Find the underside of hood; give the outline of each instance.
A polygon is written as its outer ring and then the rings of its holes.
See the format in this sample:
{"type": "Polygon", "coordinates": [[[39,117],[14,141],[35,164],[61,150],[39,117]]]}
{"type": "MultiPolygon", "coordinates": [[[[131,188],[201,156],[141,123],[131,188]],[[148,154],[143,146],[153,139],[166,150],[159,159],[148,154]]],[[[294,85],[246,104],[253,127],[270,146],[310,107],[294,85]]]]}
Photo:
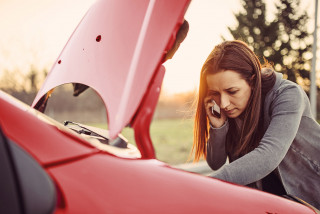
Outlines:
{"type": "Polygon", "coordinates": [[[107,117],[110,137],[115,138],[125,126],[129,124],[136,113],[155,73],[163,62],[166,51],[170,49],[176,38],[176,34],[184,19],[184,15],[189,4],[190,0],[180,0],[176,1],[164,0],[141,0],[137,1],[99,0],[91,7],[74,32],[56,61],[32,104],[33,108],[51,90],[60,85],[68,83],[81,83],[94,89],[101,97],[107,109],[107,117]]]}

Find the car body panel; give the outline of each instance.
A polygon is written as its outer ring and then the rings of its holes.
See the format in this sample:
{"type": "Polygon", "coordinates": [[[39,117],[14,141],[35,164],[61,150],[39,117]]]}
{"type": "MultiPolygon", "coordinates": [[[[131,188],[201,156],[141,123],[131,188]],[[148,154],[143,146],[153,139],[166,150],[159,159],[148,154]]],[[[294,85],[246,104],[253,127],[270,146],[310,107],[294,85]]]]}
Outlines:
{"type": "Polygon", "coordinates": [[[183,21],[184,14],[191,0],[165,1],[148,0],[130,1],[115,1],[99,0],[92,6],[78,26],[69,40],[47,77],[42,87],[36,97],[32,105],[33,106],[50,90],[60,85],[67,83],[81,83],[89,86],[97,91],[106,105],[107,109],[109,133],[111,138],[115,138],[127,124],[128,125],[136,112],[147,90],[154,73],[162,62],[165,51],[174,43],[175,35],[183,21]]]}
{"type": "Polygon", "coordinates": [[[128,124],[132,125],[137,133],[136,139],[139,149],[143,149],[142,159],[118,157],[95,146],[79,135],[70,132],[60,124],[47,118],[41,113],[25,105],[0,91],[0,127],[4,137],[15,143],[34,158],[54,182],[58,200],[55,213],[207,213],[221,213],[225,214],[238,213],[279,213],[283,214],[314,213],[310,208],[283,198],[260,191],[211,178],[172,168],[166,164],[152,158],[154,153],[149,134],[150,125],[165,70],[162,65],[164,55],[173,43],[177,31],[182,22],[185,11],[190,1],[186,0],[144,0],[132,1],[110,0],[99,0],[88,12],[71,37],[52,69],[34,101],[33,106],[50,90],[65,83],[80,83],[90,86],[100,94],[107,108],[110,135],[114,138],[128,124]]]}
{"type": "Polygon", "coordinates": [[[291,213],[313,213],[310,209],[304,206],[274,195],[269,194],[249,188],[231,184],[211,178],[181,171],[170,167],[156,160],[130,160],[117,158],[104,154],[97,154],[76,162],[60,166],[50,168],[49,172],[59,183],[65,201],[65,209],[70,213],[187,213],[274,213],[291,213]],[[85,201],[85,203],[79,203],[79,201],[85,201]]]}
{"type": "Polygon", "coordinates": [[[1,108],[0,115],[0,125],[7,137],[16,142],[19,142],[19,145],[29,153],[42,165],[48,165],[67,160],[89,155],[98,152],[98,150],[80,138],[66,132],[61,130],[62,126],[57,127],[58,123],[56,121],[55,125],[50,125],[48,121],[44,121],[45,116],[23,103],[13,99],[13,98],[1,91],[0,92],[0,104],[1,108]]]}
{"type": "Polygon", "coordinates": [[[32,113],[33,109],[19,102],[1,92],[0,97],[0,126],[5,136],[20,146],[34,157],[53,180],[57,189],[58,201],[55,213],[172,213],[222,213],[226,214],[237,213],[279,213],[286,214],[315,213],[308,207],[271,194],[234,184],[176,169],[154,159],[136,159],[120,158],[103,151],[98,151],[87,142],[79,137],[66,134],[64,130],[60,130],[58,125],[47,120],[40,119],[39,115],[32,113]]]}

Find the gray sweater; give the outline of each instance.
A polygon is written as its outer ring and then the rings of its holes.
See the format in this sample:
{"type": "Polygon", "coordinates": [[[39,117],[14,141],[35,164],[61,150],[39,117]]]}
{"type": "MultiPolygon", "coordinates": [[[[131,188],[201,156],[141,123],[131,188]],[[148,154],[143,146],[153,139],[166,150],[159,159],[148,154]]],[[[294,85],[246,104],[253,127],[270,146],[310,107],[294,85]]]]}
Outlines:
{"type": "Polygon", "coordinates": [[[219,179],[243,185],[247,185],[259,181],[273,171],[276,170],[287,193],[299,197],[319,209],[320,207],[320,125],[314,120],[310,110],[309,100],[307,96],[300,86],[290,81],[283,79],[281,73],[276,73],[276,81],[274,87],[270,90],[266,96],[264,106],[264,129],[265,133],[261,141],[256,149],[229,164],[225,164],[227,157],[225,150],[226,135],[229,128],[228,121],[221,127],[216,129],[210,128],[210,137],[207,144],[207,161],[210,167],[215,171],[211,176],[219,179]]]}

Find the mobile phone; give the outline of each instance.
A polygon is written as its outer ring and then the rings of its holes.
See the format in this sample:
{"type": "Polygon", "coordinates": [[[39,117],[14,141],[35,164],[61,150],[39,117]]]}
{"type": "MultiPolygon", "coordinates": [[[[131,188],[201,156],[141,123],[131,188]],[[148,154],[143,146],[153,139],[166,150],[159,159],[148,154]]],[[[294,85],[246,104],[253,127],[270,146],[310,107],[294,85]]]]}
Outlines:
{"type": "Polygon", "coordinates": [[[211,109],[212,115],[218,118],[222,118],[221,117],[220,107],[215,103],[216,102],[212,100],[212,101],[214,104],[213,108],[212,106],[211,109]]]}

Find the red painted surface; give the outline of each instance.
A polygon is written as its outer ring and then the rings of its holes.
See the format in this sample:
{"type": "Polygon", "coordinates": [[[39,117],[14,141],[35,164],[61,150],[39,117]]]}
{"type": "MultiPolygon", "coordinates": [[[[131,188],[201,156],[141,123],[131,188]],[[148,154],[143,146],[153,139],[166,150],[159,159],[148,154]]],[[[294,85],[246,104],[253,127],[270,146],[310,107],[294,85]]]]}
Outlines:
{"type": "Polygon", "coordinates": [[[58,127],[51,125],[39,119],[36,114],[41,115],[43,114],[34,112],[37,112],[28,106],[16,100],[0,91],[0,104],[1,108],[0,113],[0,124],[1,128],[6,135],[8,137],[15,142],[19,142],[20,146],[24,148],[28,152],[42,165],[48,165],[67,160],[86,156],[98,152],[96,148],[91,147],[88,143],[73,135],[68,135],[61,131],[60,131],[58,127]]]}
{"type": "Polygon", "coordinates": [[[112,1],[100,0],[93,5],[76,29],[49,74],[43,86],[37,95],[33,104],[33,107],[43,95],[51,89],[63,84],[72,82],[82,83],[88,85],[97,91],[103,100],[107,108],[108,124],[110,135],[113,139],[130,122],[141,102],[154,73],[161,63],[165,50],[169,49],[173,42],[173,38],[183,21],[184,14],[190,1],[191,0],[167,1],[140,0],[138,1],[124,1],[114,0],[112,1]]]}
{"type": "Polygon", "coordinates": [[[214,179],[185,172],[170,168],[155,160],[130,160],[122,159],[103,154],[98,154],[76,162],[59,167],[54,167],[48,170],[60,183],[65,198],[65,213],[162,213],[217,213],[221,214],[248,213],[267,213],[290,214],[313,213],[309,208],[282,198],[244,187],[234,185],[214,179]]]}
{"type": "Polygon", "coordinates": [[[155,153],[150,135],[150,127],[154,111],[157,104],[160,93],[160,90],[163,79],[165,72],[165,68],[162,66],[160,66],[150,84],[148,92],[146,93],[137,113],[132,121],[132,125],[131,125],[135,132],[135,140],[141,154],[142,158],[147,159],[151,159],[155,158],[155,153]]]}
{"type": "Polygon", "coordinates": [[[300,204],[267,193],[202,176],[174,169],[154,159],[147,160],[143,159],[138,160],[119,158],[103,152],[98,152],[93,148],[87,145],[78,137],[73,138],[58,131],[56,127],[41,120],[28,111],[32,109],[27,106],[17,103],[1,92],[0,97],[0,124],[4,134],[31,154],[43,165],[58,187],[59,204],[55,213],[153,213],[222,213],[226,214],[237,213],[277,213],[286,214],[315,213],[310,209],[300,204]],[[66,158],[70,158],[68,162],[58,161],[66,158]],[[57,164],[48,164],[51,160],[57,164]]]}
{"type": "Polygon", "coordinates": [[[159,89],[165,70],[160,66],[164,51],[170,48],[189,2],[188,0],[166,1],[154,1],[142,0],[136,1],[100,0],[91,8],[70,39],[57,61],[36,98],[34,104],[49,90],[64,83],[79,82],[90,86],[100,93],[108,109],[108,117],[110,133],[114,138],[130,121],[135,131],[135,136],[140,150],[144,159],[124,159],[99,151],[82,139],[66,132],[57,123],[43,120],[41,114],[0,92],[0,125],[4,134],[32,155],[51,176],[57,187],[58,203],[56,213],[206,213],[258,213],[287,214],[314,213],[312,210],[300,204],[263,192],[171,168],[163,163],[151,158],[155,156],[149,133],[149,129],[153,112],[159,95],[159,89]]]}

